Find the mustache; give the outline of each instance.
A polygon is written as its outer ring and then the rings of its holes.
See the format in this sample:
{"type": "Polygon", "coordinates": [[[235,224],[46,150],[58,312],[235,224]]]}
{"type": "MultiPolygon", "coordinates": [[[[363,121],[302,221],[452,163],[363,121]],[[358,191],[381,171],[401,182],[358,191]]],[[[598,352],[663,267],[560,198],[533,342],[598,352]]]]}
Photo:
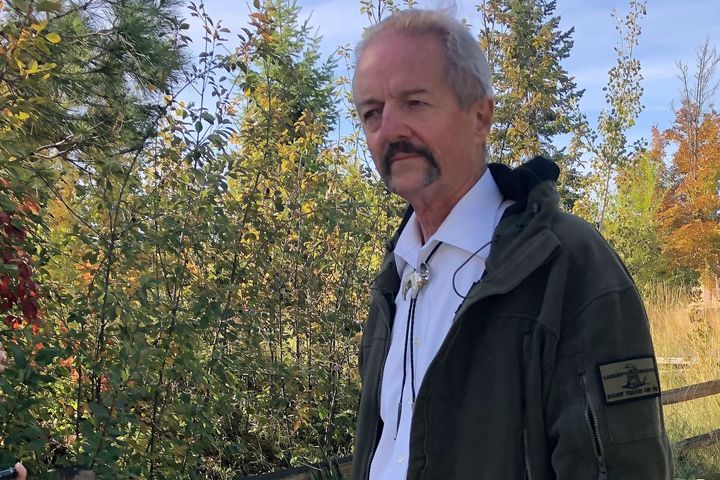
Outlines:
{"type": "Polygon", "coordinates": [[[428,149],[424,147],[414,145],[408,141],[404,140],[392,143],[388,146],[382,158],[381,164],[383,169],[382,173],[389,174],[391,161],[398,154],[417,154],[427,159],[431,166],[435,168],[439,168],[432,152],[428,149]]]}

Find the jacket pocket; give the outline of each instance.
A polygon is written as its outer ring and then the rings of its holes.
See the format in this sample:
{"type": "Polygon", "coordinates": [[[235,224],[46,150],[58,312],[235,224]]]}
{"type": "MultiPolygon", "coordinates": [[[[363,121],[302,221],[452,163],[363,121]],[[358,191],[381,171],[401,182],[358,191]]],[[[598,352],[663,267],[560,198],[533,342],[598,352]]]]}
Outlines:
{"type": "Polygon", "coordinates": [[[659,398],[650,398],[613,405],[606,413],[611,442],[618,444],[649,438],[662,436],[662,413],[659,398]]]}
{"type": "Polygon", "coordinates": [[[597,412],[594,407],[589,390],[586,374],[582,374],[580,378],[581,384],[585,397],[585,408],[584,410],[585,422],[592,444],[593,452],[598,463],[598,480],[607,480],[607,471],[605,450],[600,433],[600,429],[597,412]]]}

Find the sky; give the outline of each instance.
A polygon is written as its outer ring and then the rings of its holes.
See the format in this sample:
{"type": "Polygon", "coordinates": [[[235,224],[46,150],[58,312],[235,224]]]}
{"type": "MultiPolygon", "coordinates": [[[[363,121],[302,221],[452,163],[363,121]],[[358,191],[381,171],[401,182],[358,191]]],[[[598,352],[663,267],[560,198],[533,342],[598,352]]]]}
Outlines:
{"type": "MultiPolygon", "coordinates": [[[[697,48],[706,41],[720,49],[720,0],[647,0],[647,14],[641,21],[642,32],[635,53],[642,66],[645,108],[629,135],[631,142],[640,138],[649,139],[651,127],[655,125],[662,129],[671,127],[673,119],[672,102],[679,97],[680,84],[676,62],[688,64],[693,72],[697,48]]],[[[622,18],[629,9],[629,0],[558,0],[555,14],[561,16],[561,29],[564,31],[574,27],[574,46],[569,57],[562,65],[576,81],[579,89],[586,89],[580,107],[593,124],[604,106],[604,93],[601,89],[607,84],[608,72],[615,62],[614,47],[620,38],[611,12],[615,9],[622,18]]],[[[369,20],[360,12],[360,2],[356,0],[298,0],[302,18],[307,19],[322,39],[321,48],[324,56],[330,55],[340,46],[355,46],[369,20]]],[[[223,0],[204,0],[205,8],[213,19],[223,19],[223,24],[235,33],[247,24],[249,1],[223,0]]],[[[475,7],[478,0],[417,0],[420,8],[449,8],[455,11],[456,17],[465,19],[472,25],[480,25],[480,18],[475,7]]],[[[197,36],[194,25],[190,36],[197,38],[202,35],[197,36]]]]}

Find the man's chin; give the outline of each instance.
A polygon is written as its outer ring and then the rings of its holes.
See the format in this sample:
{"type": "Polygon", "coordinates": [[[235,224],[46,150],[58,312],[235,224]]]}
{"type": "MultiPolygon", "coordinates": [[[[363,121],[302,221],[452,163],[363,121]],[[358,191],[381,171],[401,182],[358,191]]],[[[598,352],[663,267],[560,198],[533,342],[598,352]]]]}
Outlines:
{"type": "Polygon", "coordinates": [[[409,201],[416,196],[429,188],[440,175],[427,175],[395,175],[385,176],[383,180],[389,191],[400,196],[409,201]]]}

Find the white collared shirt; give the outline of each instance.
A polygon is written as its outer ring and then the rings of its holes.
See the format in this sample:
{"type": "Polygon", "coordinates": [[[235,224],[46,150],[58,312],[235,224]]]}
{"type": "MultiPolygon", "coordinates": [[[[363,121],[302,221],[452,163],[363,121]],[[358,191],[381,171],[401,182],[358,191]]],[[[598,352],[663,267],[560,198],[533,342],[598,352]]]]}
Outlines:
{"type": "MultiPolygon", "coordinates": [[[[453,275],[455,288],[463,297],[484,272],[486,259],[490,250],[489,245],[473,256],[473,254],[491,240],[493,232],[504,211],[513,202],[504,200],[488,169],[454,207],[433,236],[423,246],[419,226],[414,212],[399,237],[394,253],[398,271],[403,285],[406,278],[422,264],[438,243],[443,242],[429,261],[430,279],[417,296],[413,336],[413,347],[415,386],[417,394],[427,369],[443,342],[452,324],[454,315],[463,300],[453,289],[453,275]]],[[[385,425],[371,465],[370,480],[396,480],[406,478],[411,418],[413,408],[411,387],[409,349],[405,364],[407,377],[404,385],[402,415],[397,429],[398,404],[401,393],[403,373],[406,329],[411,295],[403,299],[402,287],[395,300],[396,310],[391,336],[391,344],[385,364],[381,389],[380,415],[385,425]]]]}

